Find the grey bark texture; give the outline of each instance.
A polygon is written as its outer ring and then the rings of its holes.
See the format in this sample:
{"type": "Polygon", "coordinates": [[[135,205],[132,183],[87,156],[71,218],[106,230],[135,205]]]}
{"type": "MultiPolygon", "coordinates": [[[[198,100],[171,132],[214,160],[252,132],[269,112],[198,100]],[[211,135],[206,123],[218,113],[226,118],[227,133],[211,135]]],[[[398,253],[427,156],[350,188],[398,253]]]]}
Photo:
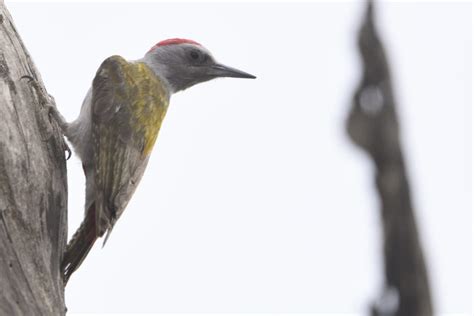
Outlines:
{"type": "Polygon", "coordinates": [[[14,26],[10,15],[3,2],[0,0],[0,315],[65,315],[64,290],[59,268],[61,257],[66,245],[67,233],[67,186],[66,167],[62,135],[56,122],[50,119],[47,105],[48,101],[40,75],[34,65],[14,26]],[[34,81],[20,78],[26,75],[32,77],[34,81]],[[39,87],[34,87],[35,81],[39,87]]]}
{"type": "Polygon", "coordinates": [[[426,266],[417,230],[410,194],[409,184],[399,137],[399,127],[388,62],[382,45],[375,29],[373,3],[369,0],[359,35],[359,47],[364,68],[363,77],[354,95],[352,106],[347,122],[347,131],[353,142],[369,154],[375,166],[375,178],[380,204],[380,211],[383,230],[383,240],[385,268],[385,289],[377,303],[373,305],[371,313],[375,316],[387,315],[408,316],[431,316],[433,311],[426,266]]]}

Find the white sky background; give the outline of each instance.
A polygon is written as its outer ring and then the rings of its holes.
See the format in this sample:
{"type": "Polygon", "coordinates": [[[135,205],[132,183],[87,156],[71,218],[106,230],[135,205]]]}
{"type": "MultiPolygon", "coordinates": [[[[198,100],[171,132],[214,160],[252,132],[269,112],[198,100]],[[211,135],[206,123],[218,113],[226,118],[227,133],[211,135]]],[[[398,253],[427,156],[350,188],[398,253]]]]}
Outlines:
{"type": "MultiPolygon", "coordinates": [[[[195,39],[211,50],[219,61],[259,76],[257,80],[224,79],[202,84],[173,96],[147,171],[136,193],[103,250],[99,241],[81,268],[73,275],[65,293],[69,312],[270,312],[365,313],[369,302],[379,293],[382,277],[378,212],[371,165],[363,154],[348,142],[343,125],[353,89],[361,76],[354,35],[361,17],[362,2],[320,2],[311,4],[273,3],[200,4],[132,3],[110,4],[10,3],[9,8],[22,37],[59,108],[69,121],[75,119],[87,90],[102,59],[117,53],[129,59],[138,59],[156,42],[173,36],[195,39]]],[[[471,3],[385,3],[378,5],[378,22],[391,62],[415,207],[430,273],[437,313],[470,313],[472,293],[471,190],[471,3]]],[[[79,160],[74,156],[68,163],[70,236],[83,218],[84,181],[79,160]]]]}

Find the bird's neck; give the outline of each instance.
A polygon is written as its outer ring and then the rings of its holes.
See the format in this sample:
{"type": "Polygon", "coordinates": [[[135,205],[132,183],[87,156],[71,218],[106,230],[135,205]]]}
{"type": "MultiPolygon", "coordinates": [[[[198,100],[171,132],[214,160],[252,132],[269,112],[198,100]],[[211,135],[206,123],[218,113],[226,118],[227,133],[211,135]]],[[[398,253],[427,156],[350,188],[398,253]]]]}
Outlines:
{"type": "Polygon", "coordinates": [[[176,89],[174,84],[168,79],[166,66],[157,62],[152,59],[146,56],[136,61],[141,62],[147,65],[160,80],[162,81],[166,88],[170,96],[176,92],[177,92],[177,89],[176,89]]]}

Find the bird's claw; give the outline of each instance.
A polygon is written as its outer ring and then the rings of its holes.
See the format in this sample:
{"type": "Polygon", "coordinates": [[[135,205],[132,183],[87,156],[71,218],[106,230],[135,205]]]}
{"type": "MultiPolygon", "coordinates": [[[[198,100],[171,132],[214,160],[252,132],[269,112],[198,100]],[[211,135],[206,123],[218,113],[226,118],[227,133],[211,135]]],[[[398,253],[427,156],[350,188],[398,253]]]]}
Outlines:
{"type": "Polygon", "coordinates": [[[29,75],[23,75],[20,79],[20,80],[25,79],[27,79],[29,84],[31,84],[36,92],[37,95],[39,99],[41,105],[44,106],[50,105],[50,100],[46,96],[46,95],[50,97],[50,96],[45,90],[38,82],[35,78],[29,75]]]}
{"type": "Polygon", "coordinates": [[[30,80],[27,82],[30,82],[36,80],[32,77],[28,75],[23,75],[25,76],[20,77],[20,81],[22,79],[26,79],[30,80]]]}
{"type": "Polygon", "coordinates": [[[66,160],[69,160],[71,158],[72,152],[70,148],[64,140],[63,141],[63,145],[64,149],[67,153],[67,155],[66,160]]]}
{"type": "MultiPolygon", "coordinates": [[[[36,92],[38,96],[41,106],[47,110],[50,123],[51,123],[51,116],[56,121],[64,134],[64,129],[67,124],[64,119],[58,111],[56,107],[56,103],[54,97],[46,92],[44,88],[40,85],[36,79],[29,75],[25,75],[21,77],[20,76],[20,80],[27,79],[28,83],[32,84],[32,85],[36,92]]],[[[62,139],[62,143],[63,149],[67,152],[67,156],[66,161],[70,158],[72,154],[71,150],[63,138],[62,139]]]]}

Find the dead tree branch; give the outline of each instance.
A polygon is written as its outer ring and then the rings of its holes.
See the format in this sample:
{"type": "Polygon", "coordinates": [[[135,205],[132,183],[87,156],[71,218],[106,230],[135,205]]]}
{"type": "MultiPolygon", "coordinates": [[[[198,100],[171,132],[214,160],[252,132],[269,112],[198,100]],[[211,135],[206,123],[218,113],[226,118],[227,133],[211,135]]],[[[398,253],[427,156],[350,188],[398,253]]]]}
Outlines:
{"type": "Polygon", "coordinates": [[[383,239],[385,263],[385,290],[378,303],[373,305],[372,315],[377,316],[385,315],[410,316],[428,316],[433,314],[428,278],[412,206],[405,164],[399,137],[399,128],[388,63],[384,50],[375,29],[373,3],[369,1],[359,35],[359,46],[364,68],[363,77],[354,95],[352,106],[347,122],[347,131],[353,142],[369,154],[375,166],[377,188],[381,207],[380,211],[383,228],[383,239]]]}

